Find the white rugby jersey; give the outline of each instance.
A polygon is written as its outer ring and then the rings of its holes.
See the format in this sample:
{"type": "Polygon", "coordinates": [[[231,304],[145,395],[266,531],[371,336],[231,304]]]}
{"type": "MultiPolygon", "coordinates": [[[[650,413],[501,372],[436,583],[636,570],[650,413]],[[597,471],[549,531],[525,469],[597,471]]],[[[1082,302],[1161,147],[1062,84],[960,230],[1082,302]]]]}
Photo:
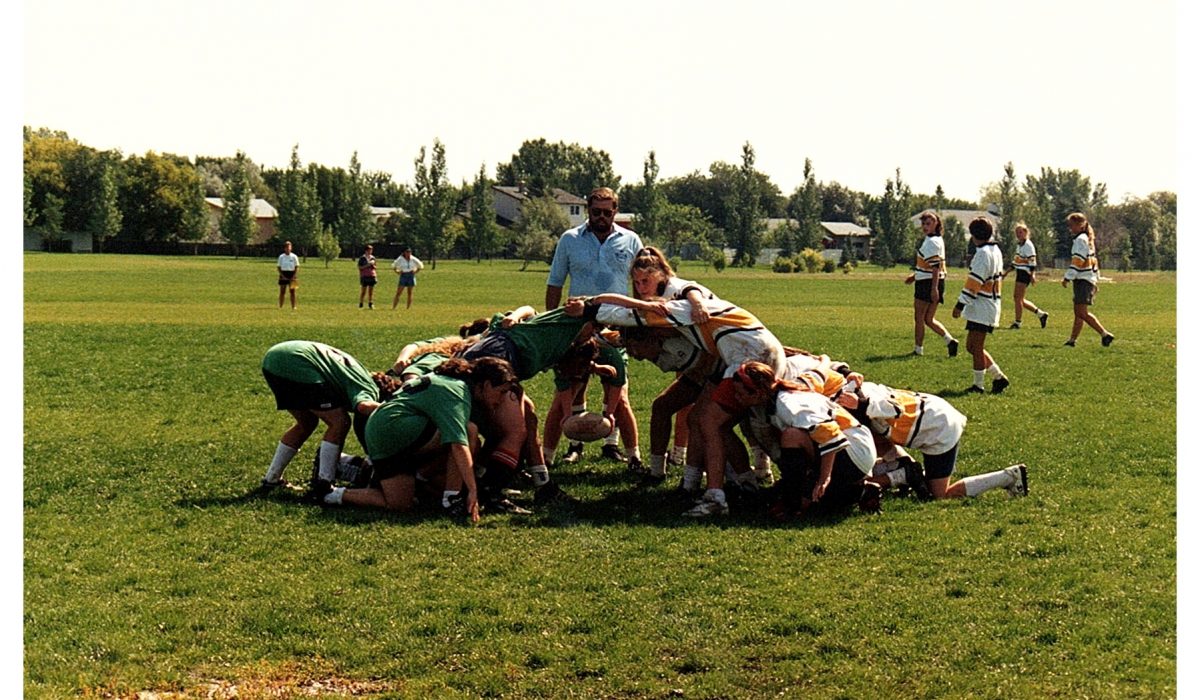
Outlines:
{"type": "Polygon", "coordinates": [[[1064,275],[1064,279],[1069,280],[1079,279],[1088,281],[1094,284],[1098,281],[1098,261],[1094,249],[1089,243],[1087,233],[1083,232],[1074,239],[1071,252],[1071,262],[1064,275]]]}
{"type": "Polygon", "coordinates": [[[1031,238],[1027,238],[1025,242],[1020,244],[1014,253],[1013,264],[1014,269],[1031,273],[1036,269],[1037,265],[1036,249],[1031,238]]]}
{"type": "Polygon", "coordinates": [[[944,399],[935,395],[898,389],[872,382],[863,382],[861,390],[867,401],[866,412],[870,420],[870,427],[878,434],[887,436],[890,441],[902,447],[917,449],[925,454],[936,455],[949,451],[959,442],[968,419],[944,399]]]}
{"type": "Polygon", "coordinates": [[[845,449],[863,475],[869,475],[876,459],[874,440],[869,429],[861,425],[849,412],[823,395],[809,391],[782,390],[777,393],[773,413],[770,417],[771,424],[781,431],[791,428],[801,429],[809,433],[820,456],[845,449]]]}
{"type": "Polygon", "coordinates": [[[945,244],[942,235],[926,236],[918,250],[913,268],[915,280],[925,280],[932,279],[936,271],[940,280],[945,277],[945,271],[942,264],[945,256],[945,244]]]}
{"type": "Polygon", "coordinates": [[[617,326],[639,326],[675,328],[682,336],[699,348],[719,358],[726,366],[724,377],[732,376],[745,361],[757,361],[771,366],[778,378],[784,374],[786,357],[781,343],[754,315],[735,305],[716,298],[703,300],[710,317],[705,323],[697,325],[692,317],[692,304],[686,300],[665,301],[669,314],[664,317],[654,313],[641,313],[633,309],[609,304],[599,305],[596,318],[597,322],[617,326]]]}
{"type": "Polygon", "coordinates": [[[1002,256],[999,246],[992,240],[978,247],[971,261],[970,271],[963,289],[957,301],[964,305],[963,316],[966,320],[994,327],[999,325],[1001,310],[1001,283],[1004,270],[1002,256]]]}

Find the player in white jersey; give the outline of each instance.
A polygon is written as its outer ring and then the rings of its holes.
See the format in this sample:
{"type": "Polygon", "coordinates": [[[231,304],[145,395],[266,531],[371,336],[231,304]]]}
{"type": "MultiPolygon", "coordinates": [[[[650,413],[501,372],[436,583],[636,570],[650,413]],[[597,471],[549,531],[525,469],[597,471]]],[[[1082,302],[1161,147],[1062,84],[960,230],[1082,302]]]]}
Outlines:
{"type": "Polygon", "coordinates": [[[1036,283],[1037,254],[1034,244],[1030,237],[1028,226],[1022,222],[1017,224],[1014,229],[1018,244],[1012,263],[1012,270],[1016,272],[1013,296],[1014,306],[1014,321],[1009,329],[1020,329],[1022,320],[1023,310],[1027,309],[1035,313],[1039,320],[1041,327],[1045,328],[1049,315],[1026,297],[1026,290],[1028,286],[1036,283]]]}
{"type": "Polygon", "coordinates": [[[1065,288],[1069,282],[1073,285],[1073,296],[1074,318],[1071,336],[1063,345],[1074,347],[1084,323],[1101,335],[1102,345],[1106,347],[1113,343],[1114,337],[1101,323],[1088,307],[1093,305],[1098,287],[1098,261],[1095,250],[1095,233],[1084,214],[1077,212],[1068,215],[1067,222],[1071,232],[1075,236],[1072,246],[1070,265],[1065,274],[1062,284],[1065,288]]]}
{"type": "Polygon", "coordinates": [[[999,323],[1001,307],[1001,285],[1003,274],[1003,258],[998,246],[993,239],[993,229],[989,220],[979,216],[970,223],[969,231],[976,248],[968,277],[952,314],[954,318],[964,317],[967,322],[967,349],[973,358],[974,381],[967,391],[971,393],[983,393],[985,373],[993,378],[992,393],[997,394],[1003,392],[1010,382],[984,346],[988,334],[992,333],[999,323]]]}

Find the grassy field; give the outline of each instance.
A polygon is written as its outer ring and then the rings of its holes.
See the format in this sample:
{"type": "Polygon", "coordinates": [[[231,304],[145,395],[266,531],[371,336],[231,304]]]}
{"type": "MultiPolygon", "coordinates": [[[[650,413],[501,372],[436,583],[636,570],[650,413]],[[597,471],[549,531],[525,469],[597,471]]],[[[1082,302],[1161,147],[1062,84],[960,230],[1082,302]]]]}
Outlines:
{"type": "MultiPolygon", "coordinates": [[[[258,367],[265,349],[286,338],[319,340],[343,348],[372,368],[384,369],[405,342],[454,331],[464,320],[543,299],[546,269],[447,261],[422,273],[413,310],[389,310],[394,282],[384,279],[376,311],[359,310],[353,261],[303,265],[299,310],[277,309],[274,260],[27,254],[24,259],[24,684],[28,697],[134,696],[140,691],[238,698],[307,696],[616,698],[1169,697],[1176,694],[1175,275],[1119,274],[1101,287],[1096,311],[1118,340],[1107,350],[1087,328],[1077,348],[1066,348],[1071,296],[1055,282],[1031,287],[1030,298],[1051,312],[1050,327],[996,332],[987,345],[1013,382],[1003,396],[962,394],[972,378],[967,354],[949,360],[933,338],[923,358],[911,358],[911,292],[900,269],[828,275],[778,275],[765,270],[713,272],[697,266],[680,271],[757,314],[787,344],[828,353],[883,383],[943,394],[970,418],[959,456],[959,476],[1028,463],[1032,495],[1012,501],[1001,492],[948,504],[886,499],[883,514],[779,527],[744,509],[715,524],[686,522],[669,487],[637,492],[620,466],[590,458],[555,474],[583,504],[528,516],[487,515],[476,529],[430,515],[395,516],[304,506],[297,497],[250,498],[289,419],[277,411],[258,367]]],[[[632,364],[632,397],[647,446],[649,403],[668,379],[648,364],[632,364]]],[[[291,478],[305,477],[317,444],[314,437],[289,469],[291,478]]],[[[541,375],[526,386],[541,407],[550,397],[551,380],[541,375]]],[[[954,270],[947,290],[957,295],[964,272],[954,270]]],[[[938,314],[961,337],[961,323],[938,314]]]]}

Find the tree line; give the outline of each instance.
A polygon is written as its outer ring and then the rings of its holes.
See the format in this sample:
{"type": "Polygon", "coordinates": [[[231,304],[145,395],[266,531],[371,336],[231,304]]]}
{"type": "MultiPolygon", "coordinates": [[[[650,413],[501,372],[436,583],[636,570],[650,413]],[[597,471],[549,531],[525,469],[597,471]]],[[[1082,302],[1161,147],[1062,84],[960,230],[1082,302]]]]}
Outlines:
{"type": "MultiPolygon", "coordinates": [[[[1075,170],[1044,168],[1019,178],[1012,163],[1002,166],[999,180],[983,185],[977,201],[947,197],[939,184],[933,194],[914,194],[898,168],[877,194],[859,192],[835,182],[819,181],[811,160],[805,159],[804,182],[787,195],[755,166],[755,148],[745,142],[739,163],[717,162],[682,176],[661,179],[655,151],[646,154],[641,180],[622,185],[607,152],[578,144],[529,139],[489,177],[483,164],[471,182],[449,182],[445,147],[438,139],[415,156],[411,182],[396,182],[389,172],[362,170],[356,151],[345,168],[302,162],[296,144],[287,168],[262,168],[240,151],[231,157],[188,157],[164,153],[124,156],[118,151],[100,151],[74,140],[65,132],[24,126],[24,224],[50,241],[69,231],[89,232],[102,251],[104,241],[199,241],[209,234],[204,197],[222,197],[226,202],[219,232],[236,250],[253,238],[252,198],[262,198],[277,208],[277,239],[291,241],[301,254],[335,258],[343,247],[358,251],[368,242],[405,243],[432,262],[446,256],[481,259],[499,256],[548,261],[557,237],[570,223],[552,197],[557,188],[583,197],[596,186],[608,186],[619,192],[622,211],[635,213],[639,236],[676,255],[689,243],[724,263],[724,248],[733,249],[733,265],[752,266],[763,248],[778,248],[784,256],[822,247],[822,222],[851,222],[872,230],[871,261],[883,266],[910,264],[920,238],[910,218],[923,210],[992,209],[1001,216],[997,236],[1009,259],[1015,246],[1014,225],[1026,222],[1043,259],[1069,257],[1071,238],[1064,219],[1072,210],[1086,213],[1097,232],[1097,247],[1104,266],[1125,269],[1175,269],[1176,194],[1165,191],[1109,203],[1106,186],[1075,170]],[[498,226],[493,207],[492,185],[518,186],[527,197],[520,221],[510,228],[498,226]],[[404,212],[381,218],[370,207],[388,207],[404,212]],[[769,232],[767,219],[783,220],[769,232]]],[[[945,218],[948,260],[961,263],[967,255],[963,222],[945,218]]]]}

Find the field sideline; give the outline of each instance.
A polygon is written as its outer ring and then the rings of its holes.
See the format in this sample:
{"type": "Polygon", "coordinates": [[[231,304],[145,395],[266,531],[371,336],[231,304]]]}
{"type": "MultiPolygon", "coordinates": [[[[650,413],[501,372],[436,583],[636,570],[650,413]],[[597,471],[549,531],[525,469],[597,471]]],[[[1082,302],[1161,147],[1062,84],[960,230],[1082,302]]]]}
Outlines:
{"type": "MultiPolygon", "coordinates": [[[[286,338],[320,340],[347,350],[372,369],[384,369],[406,342],[452,332],[464,321],[523,304],[543,307],[546,266],[443,261],[421,273],[412,310],[390,310],[394,278],[382,271],[374,311],[360,310],[354,261],[303,263],[298,310],[279,310],[273,259],[24,254],[24,690],[27,697],[134,696],[140,691],[283,698],[308,693],[373,697],[1043,697],[1156,698],[1176,695],[1176,278],[1174,273],[1105,273],[1095,312],[1118,339],[1106,350],[1089,328],[1069,349],[1070,293],[1051,278],[1030,288],[1028,297],[1052,314],[1044,331],[1028,311],[1024,330],[996,332],[987,345],[1013,383],[1003,396],[962,394],[972,378],[967,352],[951,360],[931,336],[923,358],[912,358],[911,288],[901,284],[904,268],[816,275],[709,269],[689,263],[679,272],[758,315],[783,342],[843,359],[872,380],[942,394],[969,417],[957,468],[959,477],[1026,461],[1032,495],[1012,501],[1001,492],[950,504],[885,499],[883,515],[781,527],[745,510],[717,523],[687,523],[668,487],[637,492],[621,466],[601,461],[592,445],[581,465],[551,470],[564,487],[584,500],[574,512],[556,510],[525,517],[486,514],[477,529],[425,514],[402,517],[302,505],[295,497],[249,498],[289,420],[275,408],[258,366],[265,349],[286,338]]],[[[647,363],[633,362],[631,395],[647,454],[649,403],[669,379],[647,363]]],[[[525,386],[544,413],[553,383],[543,374],[525,386]]],[[[311,438],[286,475],[305,478],[318,440],[311,438]]],[[[956,267],[947,282],[947,295],[956,296],[966,272],[956,267]]],[[[962,340],[962,326],[944,307],[937,316],[962,340]]],[[[1006,286],[1002,327],[1012,320],[1011,294],[1006,286]]]]}

